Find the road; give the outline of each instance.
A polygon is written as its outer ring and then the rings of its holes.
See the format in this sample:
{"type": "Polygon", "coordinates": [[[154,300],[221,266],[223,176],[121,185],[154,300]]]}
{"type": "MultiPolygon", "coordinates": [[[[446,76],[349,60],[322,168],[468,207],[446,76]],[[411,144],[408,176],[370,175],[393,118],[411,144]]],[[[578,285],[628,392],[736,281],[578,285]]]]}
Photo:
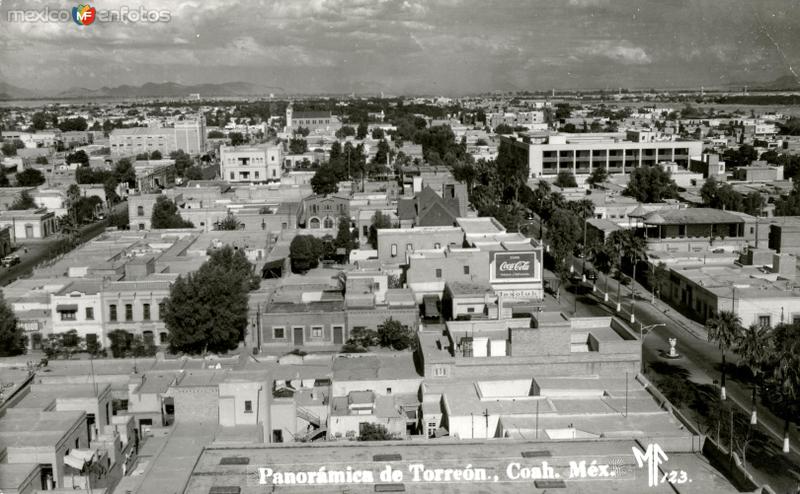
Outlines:
{"type": "MultiPolygon", "coordinates": [[[[642,326],[664,324],[645,333],[643,356],[645,366],[659,362],[681,367],[689,371],[691,380],[698,384],[717,384],[720,377],[721,355],[717,345],[707,342],[707,335],[702,325],[681,315],[659,300],[652,303],[651,295],[639,283],[631,283],[637,294],[645,294],[637,297],[633,309],[636,321],[631,326],[637,334],[642,326]],[[666,360],[662,356],[669,352],[669,338],[677,339],[677,349],[681,357],[676,360],[666,360]]],[[[794,425],[790,430],[791,453],[785,456],[781,451],[784,421],[759,403],[757,407],[759,424],[775,439],[771,449],[776,467],[768,471],[749,469],[757,481],[770,484],[777,492],[794,492],[800,479],[800,435],[794,425]]],[[[603,291],[607,278],[600,274],[594,291],[578,297],[578,315],[602,315],[615,314],[629,322],[633,303],[630,287],[621,286],[620,313],[616,313],[618,282],[612,278],[608,278],[609,302],[604,302],[603,291]]],[[[730,377],[730,371],[738,360],[736,355],[730,352],[725,355],[729,366],[726,388],[728,398],[749,415],[751,408],[751,396],[752,388],[747,382],[730,377]]],[[[574,300],[573,290],[562,290],[562,303],[571,313],[574,300]]],[[[582,260],[573,258],[576,273],[581,273],[582,260]]]]}
{"type": "MultiPolygon", "coordinates": [[[[16,253],[20,258],[20,263],[8,268],[0,268],[0,286],[6,286],[17,279],[29,275],[37,265],[44,261],[55,257],[59,252],[54,248],[65,238],[60,233],[54,235],[49,238],[41,240],[25,241],[18,241],[16,253]]],[[[80,242],[85,242],[97,236],[105,230],[107,220],[97,222],[83,226],[80,231],[80,242]]]]}
{"type": "MultiPolygon", "coordinates": [[[[616,280],[598,273],[599,277],[594,286],[594,291],[578,297],[576,305],[574,289],[561,290],[561,305],[569,315],[577,307],[577,315],[605,315],[614,314],[628,322],[635,332],[639,334],[641,326],[662,325],[645,333],[642,364],[646,367],[655,362],[659,362],[681,367],[689,371],[691,380],[698,384],[717,384],[720,377],[721,355],[716,344],[707,342],[707,333],[702,325],[687,318],[659,300],[652,301],[650,293],[634,280],[630,287],[620,286],[616,280]],[[670,349],[669,338],[677,339],[677,350],[681,357],[676,360],[667,360],[662,357],[670,349]],[[604,291],[607,285],[608,301],[604,302],[604,291]],[[631,297],[631,288],[638,294],[635,300],[631,297]],[[634,315],[634,323],[630,324],[631,311],[634,315]],[[616,312],[618,301],[621,310],[616,312]]],[[[748,469],[758,482],[767,483],[778,492],[796,493],[800,486],[800,436],[794,423],[790,429],[791,452],[786,456],[781,452],[784,421],[758,402],[757,407],[759,425],[775,439],[769,452],[773,463],[768,470],[755,470],[752,466],[748,469]]],[[[727,398],[746,413],[750,414],[752,388],[748,382],[728,376],[726,380],[727,398]]],[[[527,235],[539,239],[539,221],[535,219],[528,222],[527,235]]],[[[582,273],[583,260],[573,257],[571,262],[575,272],[582,273]]],[[[729,351],[726,356],[730,371],[739,358],[729,351]]],[[[587,269],[591,269],[591,263],[586,262],[587,269]]]]}

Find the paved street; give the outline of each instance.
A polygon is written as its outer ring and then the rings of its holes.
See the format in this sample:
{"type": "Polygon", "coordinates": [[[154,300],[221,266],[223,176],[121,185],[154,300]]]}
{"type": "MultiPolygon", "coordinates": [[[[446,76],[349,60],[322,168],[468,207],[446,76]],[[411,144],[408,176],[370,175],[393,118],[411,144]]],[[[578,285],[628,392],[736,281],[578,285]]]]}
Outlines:
{"type": "MultiPolygon", "coordinates": [[[[630,287],[621,286],[621,311],[617,315],[629,322],[632,309],[635,315],[634,331],[638,332],[641,325],[665,324],[646,333],[644,353],[645,366],[657,361],[689,370],[691,381],[700,384],[716,383],[720,376],[721,355],[716,345],[707,341],[707,333],[702,325],[685,317],[658,300],[652,305],[650,294],[636,282],[637,298],[633,309],[630,287]],[[667,360],[661,357],[669,351],[669,338],[678,339],[677,349],[682,358],[675,360],[667,360]]],[[[768,483],[780,492],[787,492],[796,487],[800,476],[800,436],[794,424],[790,432],[792,454],[786,457],[780,451],[783,434],[783,420],[771,413],[766,407],[758,405],[759,424],[775,438],[773,451],[779,464],[779,458],[786,458],[787,467],[768,472],[752,472],[759,481],[768,483]]],[[[616,314],[618,283],[612,278],[608,279],[609,302],[603,303],[603,291],[606,280],[601,273],[596,285],[597,291],[578,297],[578,315],[593,315],[616,314]]],[[[727,397],[749,414],[751,406],[751,387],[746,383],[733,379],[729,374],[726,384],[727,397]]],[[[572,312],[574,296],[571,290],[562,290],[562,305],[568,313],[572,312]]],[[[731,369],[738,359],[735,354],[729,353],[727,359],[731,369]]],[[[580,273],[582,261],[575,258],[575,271],[580,273]]]]}

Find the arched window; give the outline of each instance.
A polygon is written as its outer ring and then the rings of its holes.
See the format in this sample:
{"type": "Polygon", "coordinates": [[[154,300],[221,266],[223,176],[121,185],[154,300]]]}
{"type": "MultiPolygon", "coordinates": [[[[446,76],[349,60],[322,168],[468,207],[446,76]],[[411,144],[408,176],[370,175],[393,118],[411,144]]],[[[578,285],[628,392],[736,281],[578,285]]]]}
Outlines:
{"type": "Polygon", "coordinates": [[[329,229],[333,228],[334,224],[333,220],[329,217],[326,217],[324,220],[323,225],[324,223],[324,228],[329,229]]]}
{"type": "Polygon", "coordinates": [[[142,206],[138,206],[137,209],[137,216],[141,217],[144,216],[144,207],[142,206]]]}
{"type": "Polygon", "coordinates": [[[311,219],[309,223],[310,228],[315,229],[321,228],[320,227],[320,222],[318,218],[315,217],[311,219]]]}

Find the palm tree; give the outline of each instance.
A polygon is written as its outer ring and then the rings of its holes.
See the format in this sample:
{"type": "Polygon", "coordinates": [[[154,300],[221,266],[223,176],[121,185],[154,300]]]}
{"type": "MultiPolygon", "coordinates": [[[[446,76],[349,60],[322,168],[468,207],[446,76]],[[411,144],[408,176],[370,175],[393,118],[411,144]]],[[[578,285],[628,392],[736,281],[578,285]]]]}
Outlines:
{"type": "Polygon", "coordinates": [[[754,379],[752,393],[751,416],[750,424],[754,425],[757,424],[757,395],[763,371],[769,357],[772,353],[771,345],[772,341],[769,328],[762,325],[758,325],[754,324],[749,327],[738,334],[734,344],[735,349],[741,359],[750,370],[754,379]]]}
{"type": "MultiPolygon", "coordinates": [[[[780,387],[781,393],[789,406],[798,398],[798,389],[800,389],[800,340],[796,334],[791,338],[782,338],[789,333],[785,331],[779,331],[777,327],[773,339],[775,346],[774,360],[775,364],[773,375],[780,387]]],[[[785,416],[783,453],[790,453],[789,431],[792,414],[788,410],[784,410],[785,416]]]]}
{"type": "Polygon", "coordinates": [[[706,327],[708,331],[708,342],[717,342],[721,355],[721,378],[720,382],[721,386],[720,395],[721,400],[726,400],[725,375],[726,377],[726,363],[725,352],[731,348],[741,332],[741,321],[739,317],[731,311],[723,310],[706,322],[706,327]]]}

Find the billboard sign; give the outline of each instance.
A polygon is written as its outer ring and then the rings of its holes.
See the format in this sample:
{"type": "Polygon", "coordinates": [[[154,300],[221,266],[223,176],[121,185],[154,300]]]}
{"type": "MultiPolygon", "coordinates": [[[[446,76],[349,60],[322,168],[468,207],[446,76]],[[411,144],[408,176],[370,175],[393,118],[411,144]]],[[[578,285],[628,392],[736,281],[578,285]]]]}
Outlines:
{"type": "Polygon", "coordinates": [[[499,280],[531,279],[536,277],[536,257],[535,252],[496,252],[494,255],[494,279],[499,280]]]}

